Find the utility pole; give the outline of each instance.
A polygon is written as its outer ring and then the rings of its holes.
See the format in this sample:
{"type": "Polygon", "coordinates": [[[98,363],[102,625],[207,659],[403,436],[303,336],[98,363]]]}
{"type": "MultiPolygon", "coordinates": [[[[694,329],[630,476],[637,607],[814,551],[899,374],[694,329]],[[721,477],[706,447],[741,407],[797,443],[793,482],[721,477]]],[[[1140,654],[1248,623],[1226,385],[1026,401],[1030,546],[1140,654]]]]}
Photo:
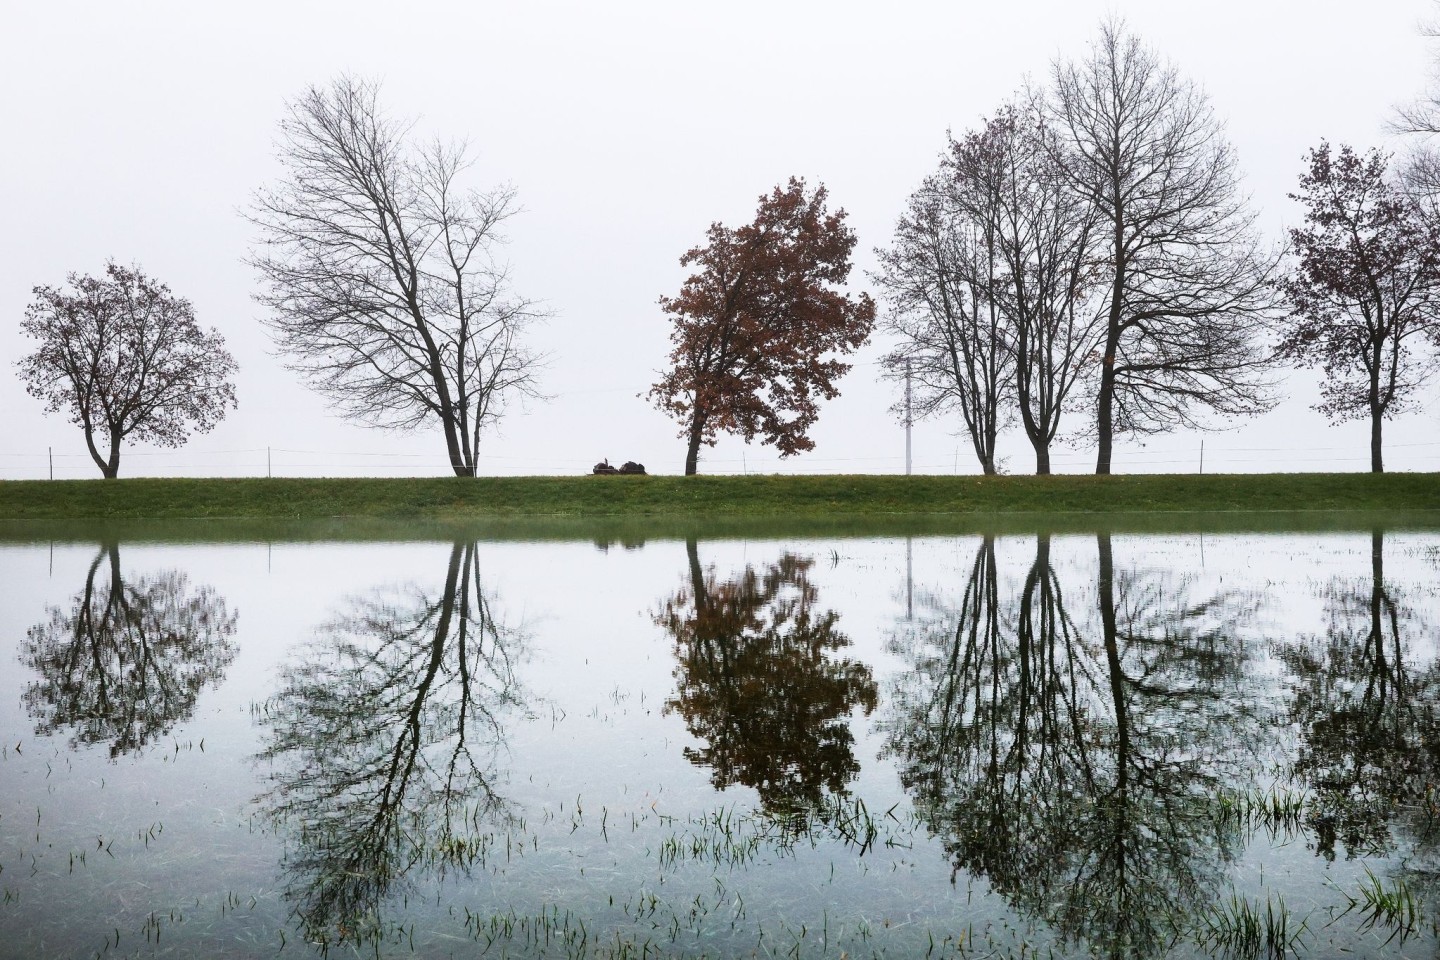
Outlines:
{"type": "Polygon", "coordinates": [[[54,478],[53,471],[53,446],[47,448],[49,460],[49,478],[52,482],[54,478]]]}
{"type": "Polygon", "coordinates": [[[1204,440],[1202,437],[1200,444],[1199,472],[1202,476],[1204,472],[1204,440]]]}
{"type": "Polygon", "coordinates": [[[905,415],[904,419],[905,431],[905,472],[908,477],[912,472],[912,441],[911,437],[912,415],[911,364],[911,360],[907,357],[905,361],[905,415]]]}

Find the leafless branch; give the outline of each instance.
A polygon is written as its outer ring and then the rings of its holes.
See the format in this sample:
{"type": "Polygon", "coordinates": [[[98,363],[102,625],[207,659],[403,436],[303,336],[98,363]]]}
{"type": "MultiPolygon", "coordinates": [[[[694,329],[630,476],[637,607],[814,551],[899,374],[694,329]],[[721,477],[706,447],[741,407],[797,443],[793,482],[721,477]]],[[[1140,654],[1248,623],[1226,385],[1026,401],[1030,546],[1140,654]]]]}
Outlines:
{"type": "Polygon", "coordinates": [[[291,104],[281,127],[280,158],[286,173],[278,185],[258,191],[247,216],[260,230],[260,248],[248,260],[261,274],[264,288],[256,298],[268,311],[265,320],[288,363],[351,418],[377,426],[409,429],[438,420],[455,474],[473,476],[481,434],[500,418],[510,397],[539,397],[537,378],[546,358],[522,345],[526,328],[548,316],[537,303],[511,293],[506,265],[497,258],[501,225],[518,212],[515,190],[507,184],[483,193],[463,189],[458,182],[468,165],[465,144],[436,142],[413,148],[409,129],[382,114],[375,84],[343,76],[326,88],[313,87],[291,104]]]}

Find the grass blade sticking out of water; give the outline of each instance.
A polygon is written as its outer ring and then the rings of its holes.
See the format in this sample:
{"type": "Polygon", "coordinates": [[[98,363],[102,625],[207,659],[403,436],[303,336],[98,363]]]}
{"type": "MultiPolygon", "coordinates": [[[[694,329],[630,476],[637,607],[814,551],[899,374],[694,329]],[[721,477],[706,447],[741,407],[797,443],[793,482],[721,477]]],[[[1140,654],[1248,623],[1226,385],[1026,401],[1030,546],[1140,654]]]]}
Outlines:
{"type": "Polygon", "coordinates": [[[661,869],[675,869],[685,862],[712,864],[730,869],[743,867],[765,855],[784,857],[793,855],[797,847],[837,843],[861,856],[881,846],[910,848],[917,825],[912,817],[896,817],[895,806],[877,816],[862,799],[845,794],[827,797],[815,806],[777,811],[741,811],[725,806],[702,816],[691,816],[679,831],[662,839],[657,849],[661,869]]]}
{"type": "MultiPolygon", "coordinates": [[[[829,828],[847,847],[856,849],[861,857],[873,846],[880,831],[880,823],[870,812],[863,799],[847,795],[827,795],[819,806],[802,819],[804,832],[814,838],[817,827],[829,828]]],[[[891,812],[891,818],[899,822],[891,812]]]]}
{"type": "Polygon", "coordinates": [[[1282,898],[1278,894],[1265,900],[1263,907],[1233,893],[1229,900],[1217,903],[1202,914],[1197,920],[1194,940],[1203,948],[1234,958],[1249,958],[1264,957],[1270,960],[1282,960],[1298,953],[1302,946],[1302,938],[1308,931],[1308,918],[1296,924],[1282,898]]]}
{"type": "Polygon", "coordinates": [[[1309,794],[1273,787],[1269,790],[1252,790],[1240,792],[1225,792],[1220,795],[1217,816],[1222,823],[1235,822],[1248,829],[1262,828],[1272,837],[1293,838],[1301,833],[1310,799],[1309,794]]]}
{"type": "Polygon", "coordinates": [[[1378,927],[1390,929],[1390,936],[1384,941],[1387,945],[1398,937],[1401,944],[1417,931],[1423,918],[1419,902],[1403,878],[1394,878],[1388,885],[1367,868],[1365,880],[1361,882],[1358,897],[1342,891],[1349,904],[1336,921],[1359,909],[1363,917],[1360,928],[1362,932],[1378,927]]]}

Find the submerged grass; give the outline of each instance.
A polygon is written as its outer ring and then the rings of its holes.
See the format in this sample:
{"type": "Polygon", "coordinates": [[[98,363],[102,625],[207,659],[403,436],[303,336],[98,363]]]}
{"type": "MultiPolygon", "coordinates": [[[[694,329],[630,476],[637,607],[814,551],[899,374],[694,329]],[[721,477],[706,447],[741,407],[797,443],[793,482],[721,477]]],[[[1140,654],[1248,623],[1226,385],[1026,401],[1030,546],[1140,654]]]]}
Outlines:
{"type": "Polygon", "coordinates": [[[845,516],[1198,512],[1265,511],[1440,511],[1440,473],[1402,474],[1271,474],[1267,475],[1011,476],[634,476],[430,478],[254,479],[137,478],[112,481],[0,481],[0,520],[30,520],[388,518],[441,521],[538,517],[640,517],[663,518],[726,517],[811,518],[845,516]]]}
{"type": "Polygon", "coordinates": [[[1236,823],[1248,829],[1262,829],[1272,838],[1292,838],[1303,833],[1306,814],[1310,809],[1313,797],[1307,792],[1272,787],[1268,790],[1256,789],[1245,791],[1222,791],[1217,798],[1216,817],[1222,824],[1236,823]]]}
{"type": "Polygon", "coordinates": [[[1299,952],[1308,929],[1308,919],[1295,922],[1281,896],[1267,897],[1262,907],[1241,896],[1232,894],[1229,900],[1216,903],[1201,916],[1197,929],[1196,942],[1207,950],[1229,957],[1242,958],[1264,957],[1268,960],[1282,960],[1299,952]]]}
{"type": "Polygon", "coordinates": [[[1403,878],[1395,878],[1387,884],[1366,867],[1366,879],[1359,885],[1358,896],[1341,891],[1348,904],[1341,918],[1357,910],[1362,918],[1361,931],[1367,931],[1377,928],[1390,931],[1386,945],[1397,939],[1402,943],[1417,931],[1424,920],[1424,914],[1419,901],[1403,878]]]}

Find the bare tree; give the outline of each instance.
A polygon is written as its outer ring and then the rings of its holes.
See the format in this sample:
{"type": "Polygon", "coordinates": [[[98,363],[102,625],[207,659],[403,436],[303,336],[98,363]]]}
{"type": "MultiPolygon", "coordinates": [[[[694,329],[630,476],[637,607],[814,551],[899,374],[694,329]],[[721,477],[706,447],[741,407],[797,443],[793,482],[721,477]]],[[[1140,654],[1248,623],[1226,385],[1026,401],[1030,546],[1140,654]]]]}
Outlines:
{"type": "Polygon", "coordinates": [[[434,584],[392,584],[350,597],[280,672],[278,691],[263,705],[267,729],[259,758],[272,764],[269,790],[256,800],[265,816],[291,836],[281,865],[287,881],[284,893],[308,941],[322,946],[372,943],[383,929],[385,907],[405,896],[407,876],[467,869],[483,849],[485,833],[513,829],[516,811],[502,792],[507,720],[528,713],[529,694],[521,687],[518,670],[527,649],[528,631],[499,617],[494,592],[486,588],[475,542],[452,543],[444,580],[434,584]]]}
{"type": "Polygon", "coordinates": [[[959,411],[984,474],[995,474],[995,439],[1007,416],[1013,358],[1006,346],[1003,316],[994,296],[999,268],[996,204],[992,183],[958,178],[956,166],[965,146],[953,142],[938,171],[925,179],[897,223],[891,248],[876,250],[881,269],[872,277],[883,289],[890,308],[883,323],[903,344],[884,359],[889,377],[912,376],[920,417],[959,411]],[[982,193],[965,195],[971,189],[982,193]]]}
{"type": "MultiPolygon", "coordinates": [[[[1388,125],[1391,132],[1407,136],[1410,147],[1397,169],[1394,186],[1401,187],[1416,202],[1423,204],[1433,212],[1440,206],[1440,153],[1433,139],[1440,133],[1440,60],[1432,62],[1430,84],[1421,96],[1396,108],[1388,125]]],[[[1433,19],[1419,23],[1419,33],[1432,40],[1440,38],[1440,20],[1433,19]]]]}
{"type": "MultiPolygon", "coordinates": [[[[1395,113],[1390,125],[1395,132],[1405,134],[1418,134],[1429,137],[1440,133],[1440,64],[1433,66],[1430,86],[1419,98],[1395,108],[1395,113]]],[[[1429,20],[1419,23],[1420,35],[1433,39],[1440,38],[1440,20],[1429,20]]]]}
{"type": "Polygon", "coordinates": [[[1251,706],[1252,649],[1235,628],[1254,608],[1239,594],[1195,595],[1189,582],[1164,573],[1116,565],[1108,534],[1099,534],[1097,559],[1081,566],[1094,589],[1065,589],[1068,578],[1052,564],[1049,537],[1037,537],[1035,557],[1017,597],[998,565],[994,538],[986,536],[976,545],[974,562],[951,596],[921,596],[916,620],[892,639],[888,651],[911,665],[896,673],[877,724],[918,817],[941,844],[955,871],[981,878],[1022,916],[1042,920],[1084,955],[1113,957],[1162,955],[1179,922],[1197,915],[1215,898],[1242,837],[1218,816],[1221,793],[1247,787],[1258,762],[1238,745],[1254,743],[1268,716],[1251,706]]]}
{"type": "Polygon", "coordinates": [[[980,129],[951,142],[939,168],[911,198],[890,250],[877,251],[883,268],[875,279],[886,289],[891,307],[889,326],[904,343],[886,359],[890,377],[919,376],[922,415],[958,408],[984,472],[994,473],[995,437],[1015,407],[1036,454],[1037,473],[1050,473],[1049,451],[1071,393],[1093,365],[1102,324],[1093,294],[1096,213],[1057,174],[1045,124],[1035,113],[1008,105],[980,129]]]}
{"type": "Polygon", "coordinates": [[[1097,397],[1098,474],[1110,473],[1115,433],[1144,434],[1204,425],[1197,414],[1243,415],[1262,411],[1271,405],[1265,373],[1268,360],[1259,336],[1276,306],[1272,280],[1279,254],[1262,250],[1239,185],[1234,152],[1204,93],[1141,44],[1120,22],[1105,22],[1087,60],[1055,63],[1048,112],[1058,134],[1055,158],[1071,189],[1095,207],[1105,239],[1108,311],[1097,397]]]}
{"type": "Polygon", "coordinates": [[[343,76],[328,87],[312,87],[291,104],[281,126],[280,161],[286,173],[278,185],[258,192],[248,216],[261,232],[261,250],[249,259],[265,283],[256,299],[270,311],[266,321],[290,365],[349,416],[378,427],[413,428],[438,420],[455,475],[473,477],[481,433],[499,420],[509,397],[537,397],[536,375],[545,358],[524,345],[523,333],[545,313],[509,290],[507,266],[495,258],[500,226],[518,211],[513,188],[504,185],[483,194],[462,188],[460,180],[468,165],[466,146],[435,141],[419,149],[411,144],[409,125],[392,121],[379,110],[377,85],[343,76]]]}
{"type": "Polygon", "coordinates": [[[118,477],[121,441],[128,435],[163,446],[181,446],[192,431],[207,432],[236,406],[233,378],[237,366],[218,330],[203,331],[196,323],[191,303],[136,269],[109,263],[103,278],[69,274],[69,291],[43,286],[34,287],[35,299],[26,309],[21,331],[41,342],[36,351],[18,361],[19,374],[29,394],[44,401],[49,412],[65,412],[83,431],[88,451],[106,479],[118,477]]]}
{"type": "Polygon", "coordinates": [[[1025,432],[1035,452],[1037,474],[1050,474],[1050,446],[1059,431],[1062,414],[1074,390],[1093,371],[1104,326],[1101,298],[1094,296],[1098,278],[1095,260],[1098,220],[1095,209],[1067,187],[1054,159],[1062,149],[1052,143],[1054,134],[1034,110],[1006,106],[979,134],[972,134],[956,152],[956,176],[989,183],[987,189],[964,191],[970,195],[993,196],[996,245],[1002,265],[1002,281],[991,294],[1007,320],[1005,332],[1014,361],[1014,396],[1025,432]]]}

